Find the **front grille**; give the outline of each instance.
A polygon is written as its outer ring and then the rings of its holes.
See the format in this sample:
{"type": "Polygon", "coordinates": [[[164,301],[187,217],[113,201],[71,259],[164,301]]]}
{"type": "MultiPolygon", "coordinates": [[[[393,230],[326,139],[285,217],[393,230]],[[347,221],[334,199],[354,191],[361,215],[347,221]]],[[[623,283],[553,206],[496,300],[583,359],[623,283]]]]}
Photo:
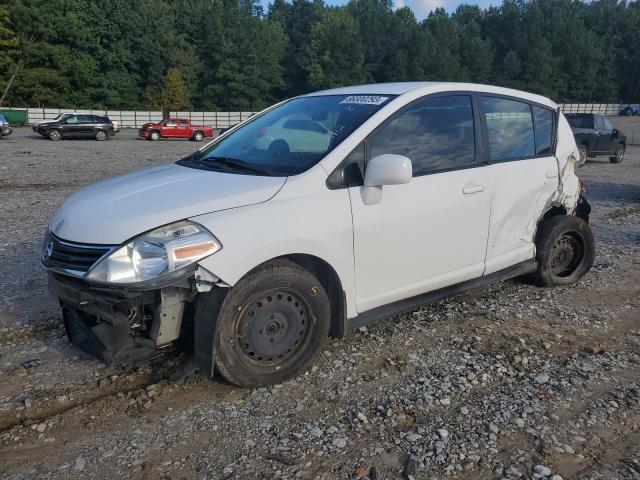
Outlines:
{"type": "Polygon", "coordinates": [[[50,233],[43,246],[42,263],[48,268],[65,271],[67,273],[79,276],[84,275],[97,261],[114,247],[110,245],[100,245],[80,243],[63,240],[50,233]]]}

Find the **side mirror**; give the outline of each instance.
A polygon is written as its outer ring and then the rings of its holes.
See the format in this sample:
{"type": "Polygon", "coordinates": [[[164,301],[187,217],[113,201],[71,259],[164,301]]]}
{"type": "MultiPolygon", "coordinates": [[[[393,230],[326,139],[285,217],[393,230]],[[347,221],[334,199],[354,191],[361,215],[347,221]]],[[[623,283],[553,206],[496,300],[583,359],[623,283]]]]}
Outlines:
{"type": "Polygon", "coordinates": [[[373,158],[367,163],[364,181],[364,185],[361,190],[363,200],[364,204],[369,205],[380,203],[382,199],[382,187],[385,185],[396,185],[410,183],[412,178],[412,164],[410,159],[401,155],[389,154],[382,154],[373,158]]]}
{"type": "Polygon", "coordinates": [[[620,135],[620,131],[616,128],[615,127],[612,131],[613,138],[614,137],[618,137],[620,135]]]}

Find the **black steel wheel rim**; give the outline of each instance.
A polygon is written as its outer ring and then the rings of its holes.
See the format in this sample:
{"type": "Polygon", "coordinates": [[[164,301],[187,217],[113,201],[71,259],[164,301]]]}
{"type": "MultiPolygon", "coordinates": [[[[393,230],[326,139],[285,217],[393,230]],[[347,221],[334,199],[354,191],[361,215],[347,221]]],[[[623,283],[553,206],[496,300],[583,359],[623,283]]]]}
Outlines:
{"type": "Polygon", "coordinates": [[[558,237],[552,248],[549,263],[550,269],[552,274],[558,277],[567,277],[573,273],[582,261],[584,254],[584,249],[581,241],[576,236],[569,233],[566,233],[558,237]]]}
{"type": "Polygon", "coordinates": [[[312,330],[312,317],[310,305],[299,291],[289,288],[277,288],[258,293],[249,299],[245,306],[241,308],[235,325],[236,343],[236,349],[244,360],[254,365],[265,366],[273,366],[285,362],[298,353],[307,342],[312,330]]]}

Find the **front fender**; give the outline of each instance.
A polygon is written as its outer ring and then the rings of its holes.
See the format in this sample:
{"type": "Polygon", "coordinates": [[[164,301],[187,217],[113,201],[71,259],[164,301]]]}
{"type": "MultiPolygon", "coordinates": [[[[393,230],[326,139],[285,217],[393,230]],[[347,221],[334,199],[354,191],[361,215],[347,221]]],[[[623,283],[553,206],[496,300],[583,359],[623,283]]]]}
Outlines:
{"type": "Polygon", "coordinates": [[[200,265],[232,287],[246,274],[257,266],[271,259],[287,255],[299,254],[317,257],[331,266],[336,273],[345,292],[348,316],[356,316],[352,221],[349,194],[346,189],[330,190],[325,187],[326,173],[318,166],[315,173],[309,171],[302,175],[289,178],[280,192],[272,199],[263,203],[225,210],[199,216],[192,219],[204,226],[218,238],[224,247],[220,251],[200,261],[200,265]]]}

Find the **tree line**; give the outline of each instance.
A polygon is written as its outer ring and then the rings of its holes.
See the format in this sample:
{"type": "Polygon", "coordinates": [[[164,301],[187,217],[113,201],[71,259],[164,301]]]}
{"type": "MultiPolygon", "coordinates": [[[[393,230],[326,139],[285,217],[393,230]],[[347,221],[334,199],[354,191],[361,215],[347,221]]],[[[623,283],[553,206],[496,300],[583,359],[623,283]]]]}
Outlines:
{"type": "Polygon", "coordinates": [[[5,0],[0,3],[0,95],[6,92],[3,105],[125,109],[154,108],[225,110],[255,110],[284,98],[315,90],[353,84],[417,80],[466,81],[507,86],[543,94],[559,102],[640,102],[640,1],[597,0],[588,3],[577,0],[506,0],[500,5],[484,9],[463,4],[450,14],[440,7],[419,21],[408,7],[394,9],[391,0],[352,0],[342,7],[328,6],[321,0],[275,0],[265,11],[256,0],[110,0],[106,3],[87,0],[5,0]]]}

